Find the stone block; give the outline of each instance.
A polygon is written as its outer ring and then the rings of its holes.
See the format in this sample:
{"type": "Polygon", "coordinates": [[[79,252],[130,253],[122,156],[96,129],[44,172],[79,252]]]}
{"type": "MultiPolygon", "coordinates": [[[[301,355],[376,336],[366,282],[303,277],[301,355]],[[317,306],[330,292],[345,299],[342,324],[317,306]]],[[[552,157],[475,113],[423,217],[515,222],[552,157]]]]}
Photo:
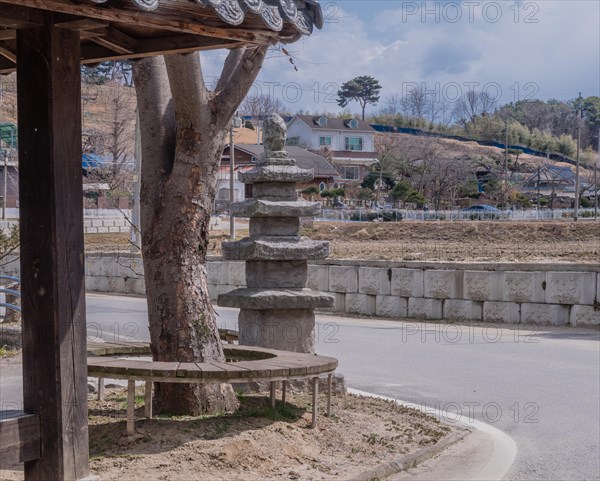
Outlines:
{"type": "Polygon", "coordinates": [[[311,309],[251,310],[241,309],[238,318],[239,324],[240,344],[252,346],[258,346],[287,351],[300,352],[314,352],[314,339],[315,317],[311,309]]]}
{"type": "Polygon", "coordinates": [[[84,218],[83,223],[84,228],[92,227],[92,220],[90,219],[85,219],[84,218]]]}
{"type": "Polygon", "coordinates": [[[119,233],[121,229],[120,227],[109,227],[108,230],[109,228],[109,233],[119,233]]]}
{"type": "Polygon", "coordinates": [[[103,225],[103,224],[101,219],[92,219],[91,222],[91,226],[94,227],[102,227],[103,225]]]}
{"type": "Polygon", "coordinates": [[[210,299],[211,301],[216,302],[218,297],[219,292],[218,291],[218,285],[212,284],[208,284],[208,288],[210,299]]]}
{"type": "Polygon", "coordinates": [[[266,310],[267,309],[295,309],[328,308],[332,306],[334,301],[333,296],[325,293],[308,289],[298,289],[294,288],[282,289],[251,289],[247,288],[241,289],[236,289],[229,292],[232,286],[219,286],[220,291],[218,299],[218,305],[225,307],[236,307],[246,309],[266,310]],[[226,292],[220,290],[227,288],[226,292]]]}
{"type": "Polygon", "coordinates": [[[107,233],[109,232],[109,228],[107,227],[98,227],[98,233],[107,233]]]}
{"type": "Polygon", "coordinates": [[[463,277],[463,298],[468,300],[479,301],[496,301],[502,299],[502,288],[501,283],[503,275],[501,272],[491,271],[465,271],[463,277]]]}
{"type": "Polygon", "coordinates": [[[391,289],[391,294],[394,295],[404,297],[423,297],[424,271],[419,269],[392,268],[391,289]]]}
{"type": "Polygon", "coordinates": [[[386,296],[390,294],[391,284],[391,269],[383,268],[360,267],[358,271],[358,279],[359,283],[358,288],[358,292],[363,294],[378,295],[386,296]]]}
{"type": "Polygon", "coordinates": [[[218,284],[221,282],[221,270],[224,264],[228,264],[221,261],[209,261],[206,263],[207,273],[207,278],[209,283],[218,284]]]}
{"type": "Polygon", "coordinates": [[[371,315],[375,314],[376,296],[355,293],[346,294],[345,305],[345,312],[366,315],[371,315]]]}
{"type": "Polygon", "coordinates": [[[123,293],[125,290],[125,281],[124,277],[118,276],[114,277],[109,277],[108,280],[108,286],[109,292],[116,293],[123,293]]]}
{"type": "Polygon", "coordinates": [[[462,298],[462,271],[448,270],[426,270],[424,274],[424,295],[427,298],[442,299],[458,299],[462,298]]]}
{"type": "Polygon", "coordinates": [[[94,234],[98,233],[98,228],[96,227],[92,227],[90,226],[85,228],[85,233],[90,234],[94,234]]]}
{"type": "Polygon", "coordinates": [[[267,166],[260,166],[249,171],[245,172],[241,172],[238,176],[239,180],[244,183],[273,182],[298,182],[300,183],[312,181],[314,177],[314,170],[301,169],[295,166],[281,166],[269,165],[267,166]]]}
{"type": "Polygon", "coordinates": [[[253,188],[253,197],[260,198],[266,197],[271,198],[278,198],[290,200],[296,200],[298,196],[296,189],[296,184],[293,182],[261,182],[255,184],[253,188]]]}
{"type": "Polygon", "coordinates": [[[483,316],[483,303],[478,301],[464,300],[449,299],[444,301],[443,306],[443,318],[447,319],[463,321],[481,321],[483,316]]]}
{"type": "Polygon", "coordinates": [[[105,276],[94,276],[90,279],[92,279],[91,285],[89,287],[86,282],[86,288],[92,291],[101,292],[109,292],[109,278],[105,276]]]}
{"type": "Polygon", "coordinates": [[[502,290],[502,301],[536,303],[544,302],[544,288],[546,280],[546,272],[528,272],[506,271],[501,282],[502,290]]]}
{"type": "Polygon", "coordinates": [[[238,286],[242,286],[246,285],[246,266],[244,262],[230,262],[226,264],[226,268],[228,268],[229,274],[229,284],[238,286]]]}
{"type": "Polygon", "coordinates": [[[344,293],[330,293],[334,298],[333,306],[329,309],[330,311],[342,313],[347,311],[345,311],[346,301],[346,294],[344,293]]]}
{"type": "Polygon", "coordinates": [[[358,268],[354,266],[329,266],[329,292],[355,293],[358,292],[358,268]]]}
{"type": "Polygon", "coordinates": [[[518,323],[520,322],[520,307],[519,303],[509,302],[485,301],[483,305],[483,321],[488,322],[495,322],[518,323]]]}
{"type": "Polygon", "coordinates": [[[104,219],[106,220],[102,220],[102,226],[107,227],[113,227],[115,225],[114,220],[104,219]]]}
{"type": "MultiPolygon", "coordinates": [[[[306,261],[247,261],[246,266],[246,274],[247,286],[250,288],[302,288],[306,286],[307,281],[308,267],[306,261]]],[[[239,263],[229,263],[230,268],[239,263]]]]}
{"type": "Polygon", "coordinates": [[[395,296],[378,295],[376,298],[376,315],[384,317],[397,318],[406,318],[408,315],[408,299],[403,297],[395,296]]]}
{"type": "Polygon", "coordinates": [[[290,201],[258,199],[250,199],[245,201],[234,204],[230,208],[233,214],[237,217],[298,217],[315,216],[319,214],[321,209],[321,204],[318,202],[310,202],[303,200],[290,201]]]}
{"type": "Polygon", "coordinates": [[[587,272],[546,272],[546,280],[545,301],[548,303],[561,304],[575,304],[592,305],[596,294],[596,281],[597,273],[587,272]]]}
{"type": "Polygon", "coordinates": [[[251,218],[249,222],[249,231],[250,237],[265,236],[298,236],[300,231],[300,219],[297,217],[276,217],[268,218],[259,217],[255,218],[251,218]]]}
{"type": "Polygon", "coordinates": [[[600,309],[595,309],[594,306],[580,305],[572,305],[570,313],[570,324],[574,326],[596,326],[600,325],[600,309]]]}
{"type": "Polygon", "coordinates": [[[427,319],[442,319],[442,300],[437,299],[419,298],[408,298],[408,317],[412,318],[427,319]]]}
{"type": "Polygon", "coordinates": [[[329,267],[325,265],[308,265],[307,287],[312,289],[324,291],[329,291],[329,267]]]}
{"type": "Polygon", "coordinates": [[[329,243],[325,241],[313,240],[303,237],[270,236],[272,237],[247,238],[234,242],[223,242],[222,246],[223,258],[227,260],[318,260],[326,258],[329,254],[329,243]]]}
{"type": "Polygon", "coordinates": [[[569,315],[569,307],[565,305],[547,304],[521,303],[521,323],[545,324],[556,325],[566,325],[570,322],[569,315]]]}

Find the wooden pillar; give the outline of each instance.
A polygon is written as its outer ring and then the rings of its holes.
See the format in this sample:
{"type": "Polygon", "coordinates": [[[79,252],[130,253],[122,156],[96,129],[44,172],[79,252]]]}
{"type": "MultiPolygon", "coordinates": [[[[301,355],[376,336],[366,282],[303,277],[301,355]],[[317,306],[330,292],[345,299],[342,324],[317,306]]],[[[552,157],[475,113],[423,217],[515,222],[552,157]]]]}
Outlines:
{"type": "Polygon", "coordinates": [[[86,338],[84,272],[81,147],[80,74],[80,40],[78,32],[54,27],[52,13],[43,13],[41,27],[17,31],[18,66],[17,71],[19,145],[20,232],[21,238],[20,254],[22,287],[24,411],[39,415],[41,428],[41,459],[25,463],[25,480],[79,480],[89,476],[88,454],[86,338]]]}

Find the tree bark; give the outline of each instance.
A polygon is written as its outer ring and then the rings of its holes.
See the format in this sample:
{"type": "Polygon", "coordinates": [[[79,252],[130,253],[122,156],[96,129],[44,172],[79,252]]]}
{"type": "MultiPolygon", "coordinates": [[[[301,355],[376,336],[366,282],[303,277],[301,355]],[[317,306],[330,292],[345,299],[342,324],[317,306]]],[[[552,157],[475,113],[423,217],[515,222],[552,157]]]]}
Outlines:
{"type": "MultiPolygon", "coordinates": [[[[143,59],[134,63],[133,73],[138,98],[142,151],[141,195],[140,199],[142,242],[152,353],[154,361],[204,362],[225,360],[208,288],[205,267],[210,216],[214,200],[217,175],[228,125],[235,111],[257,75],[264,58],[264,49],[240,50],[229,53],[217,91],[211,92],[206,89],[202,76],[199,56],[195,54],[143,59]],[[232,94],[235,85],[238,96],[232,94]]],[[[193,415],[235,410],[239,404],[230,384],[156,384],[155,407],[156,413],[193,415]]]]}

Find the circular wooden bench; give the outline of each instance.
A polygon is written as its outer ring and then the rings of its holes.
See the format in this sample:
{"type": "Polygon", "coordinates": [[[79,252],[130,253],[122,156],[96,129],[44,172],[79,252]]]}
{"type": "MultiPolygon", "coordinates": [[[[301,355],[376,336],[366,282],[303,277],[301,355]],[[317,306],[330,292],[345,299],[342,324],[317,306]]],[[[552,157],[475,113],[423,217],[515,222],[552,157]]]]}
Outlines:
{"type": "Polygon", "coordinates": [[[311,427],[316,427],[318,415],[318,378],[323,375],[328,375],[327,404],[327,415],[330,416],[332,375],[338,365],[337,359],[324,356],[229,344],[223,346],[227,362],[190,363],[186,362],[156,362],[151,360],[127,359],[122,356],[150,356],[150,346],[146,343],[120,343],[88,342],[88,376],[98,378],[98,397],[102,398],[104,389],[103,382],[105,378],[128,380],[127,413],[127,434],[134,435],[135,381],[145,381],[145,417],[152,419],[152,387],[154,382],[177,383],[236,383],[270,381],[271,405],[275,407],[275,389],[277,381],[282,381],[282,402],[285,403],[287,382],[296,379],[312,379],[312,418],[311,427]]]}

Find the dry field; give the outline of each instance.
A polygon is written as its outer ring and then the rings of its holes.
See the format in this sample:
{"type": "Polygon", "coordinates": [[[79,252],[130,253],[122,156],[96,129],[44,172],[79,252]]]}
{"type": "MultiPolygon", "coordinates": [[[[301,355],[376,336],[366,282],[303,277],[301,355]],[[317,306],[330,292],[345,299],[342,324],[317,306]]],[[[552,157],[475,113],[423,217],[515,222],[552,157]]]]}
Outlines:
{"type": "Polygon", "coordinates": [[[320,222],[314,224],[314,229],[307,230],[306,234],[313,238],[331,241],[331,257],[376,260],[393,260],[491,262],[559,262],[600,263],[600,222],[586,221],[574,222],[562,221],[540,222],[491,222],[479,221],[457,222],[434,222],[367,223],[359,224],[320,222]]]}
{"type": "MultiPolygon", "coordinates": [[[[516,262],[555,262],[600,263],[600,222],[585,220],[576,223],[571,221],[523,222],[497,222],[475,221],[459,222],[439,221],[383,223],[359,223],[315,222],[313,228],[305,228],[303,234],[315,239],[330,241],[330,258],[349,259],[413,261],[516,262]]],[[[86,235],[86,251],[93,252],[129,251],[130,246],[127,234],[86,235]]],[[[221,255],[220,243],[229,239],[223,230],[212,230],[210,239],[209,255],[221,255]]],[[[248,234],[247,229],[238,231],[238,238],[248,234]]]]}

